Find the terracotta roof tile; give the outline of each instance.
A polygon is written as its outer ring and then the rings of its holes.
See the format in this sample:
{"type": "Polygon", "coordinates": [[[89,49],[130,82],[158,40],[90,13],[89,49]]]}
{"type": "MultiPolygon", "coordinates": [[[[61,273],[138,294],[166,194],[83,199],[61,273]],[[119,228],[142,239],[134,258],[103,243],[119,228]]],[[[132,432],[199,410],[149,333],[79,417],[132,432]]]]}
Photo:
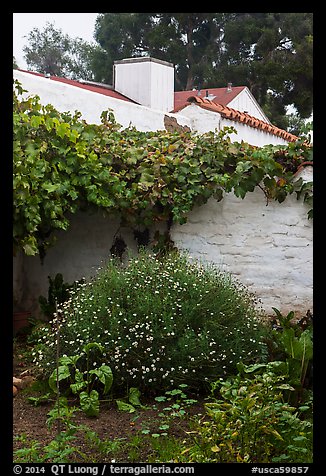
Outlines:
{"type": "Polygon", "coordinates": [[[270,133],[280,137],[289,142],[297,141],[298,137],[284,130],[270,124],[269,124],[246,113],[238,111],[225,105],[219,104],[206,98],[202,98],[198,96],[191,96],[187,98],[188,103],[194,103],[203,108],[213,112],[218,112],[223,117],[232,120],[236,121],[241,122],[250,126],[270,133]]]}
{"type": "Polygon", "coordinates": [[[205,88],[199,91],[190,90],[184,91],[178,91],[174,93],[174,108],[172,112],[176,112],[180,110],[186,106],[188,97],[195,94],[198,97],[205,99],[207,91],[211,95],[215,96],[212,101],[217,104],[226,105],[232,101],[241,91],[245,89],[245,86],[235,86],[230,91],[227,87],[221,88],[205,88]]]}

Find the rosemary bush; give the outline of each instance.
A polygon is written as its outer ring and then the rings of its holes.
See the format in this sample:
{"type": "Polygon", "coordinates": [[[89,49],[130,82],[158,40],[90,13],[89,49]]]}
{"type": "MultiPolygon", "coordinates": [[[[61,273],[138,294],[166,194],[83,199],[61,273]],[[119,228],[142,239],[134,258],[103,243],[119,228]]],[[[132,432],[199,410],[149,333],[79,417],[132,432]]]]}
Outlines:
{"type": "MultiPolygon", "coordinates": [[[[57,327],[56,319],[60,319],[60,355],[74,355],[80,353],[81,348],[88,342],[99,342],[105,351],[94,358],[94,367],[104,363],[112,368],[113,375],[113,386],[115,390],[132,386],[155,392],[183,383],[197,390],[208,388],[212,379],[234,373],[238,362],[247,364],[263,361],[267,353],[262,337],[265,330],[261,312],[247,289],[213,265],[203,264],[178,253],[170,253],[160,260],[143,250],[136,258],[131,258],[125,266],[112,258],[89,282],[79,283],[67,302],[63,304],[49,326],[57,327]]],[[[55,366],[55,335],[50,327],[44,326],[33,352],[35,361],[48,377],[55,366]]]]}

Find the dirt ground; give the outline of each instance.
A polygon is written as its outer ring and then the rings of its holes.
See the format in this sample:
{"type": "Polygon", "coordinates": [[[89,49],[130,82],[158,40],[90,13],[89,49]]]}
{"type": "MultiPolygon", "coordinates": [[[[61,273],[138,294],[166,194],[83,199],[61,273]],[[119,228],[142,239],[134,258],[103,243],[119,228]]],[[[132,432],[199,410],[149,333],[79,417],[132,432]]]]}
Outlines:
{"type": "MultiPolygon", "coordinates": [[[[83,424],[96,433],[101,440],[105,440],[129,442],[135,437],[141,435],[144,441],[145,437],[141,433],[142,429],[149,428],[152,433],[159,433],[158,427],[164,423],[158,414],[167,403],[157,404],[157,409],[153,408],[154,401],[147,402],[140,398],[146,408],[138,409],[133,413],[118,410],[116,402],[101,402],[99,417],[95,418],[88,417],[81,411],[76,412],[73,417],[73,422],[77,425],[83,424]]],[[[28,401],[28,396],[33,395],[29,387],[20,391],[13,399],[13,451],[28,446],[36,440],[45,446],[57,435],[57,428],[53,427],[49,429],[47,424],[48,412],[54,407],[54,401],[35,406],[28,401]],[[25,441],[16,438],[25,436],[25,441]]],[[[73,441],[72,445],[77,447],[89,457],[88,462],[98,462],[102,463],[111,462],[115,455],[98,453],[86,442],[84,434],[76,433],[77,439],[73,441]]],[[[182,438],[186,435],[184,431],[188,429],[187,417],[183,421],[170,424],[169,435],[182,438]]],[[[21,373],[29,369],[28,363],[15,354],[14,365],[14,377],[20,377],[21,373]]],[[[130,462],[127,446],[122,443],[122,449],[119,453],[120,462],[130,462]],[[124,454],[123,450],[124,445],[126,449],[124,454]]],[[[189,410],[189,416],[203,412],[203,406],[201,402],[192,406],[189,410]]],[[[138,462],[148,462],[145,447],[140,450],[143,460],[138,462]]],[[[33,376],[33,371],[29,372],[33,376]]],[[[76,400],[75,405],[79,405],[76,400]]]]}

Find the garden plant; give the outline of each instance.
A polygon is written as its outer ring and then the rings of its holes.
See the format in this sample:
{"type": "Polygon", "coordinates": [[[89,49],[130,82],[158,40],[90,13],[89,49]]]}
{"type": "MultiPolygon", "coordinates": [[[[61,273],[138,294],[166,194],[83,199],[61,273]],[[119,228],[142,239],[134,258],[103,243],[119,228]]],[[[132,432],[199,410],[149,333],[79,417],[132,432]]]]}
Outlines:
{"type": "MultiPolygon", "coordinates": [[[[310,206],[307,217],[312,218],[312,182],[304,182],[295,175],[301,164],[312,164],[313,147],[304,136],[287,145],[256,147],[243,142],[231,142],[228,134],[236,131],[232,128],[200,134],[188,132],[170,132],[164,131],[142,132],[130,127],[122,130],[111,111],[103,111],[100,125],[88,124],[81,119],[81,113],[58,112],[52,105],[42,105],[38,96],[23,96],[24,91],[19,82],[15,80],[14,97],[14,211],[13,234],[14,250],[21,249],[28,255],[39,254],[42,260],[49,246],[53,245],[56,231],[68,229],[71,215],[78,210],[95,208],[117,216],[137,232],[157,222],[165,222],[168,228],[173,223],[185,223],[189,212],[197,205],[202,205],[211,197],[221,201],[225,194],[231,192],[242,199],[257,187],[263,190],[266,203],[273,199],[282,203],[289,194],[294,193],[310,206]]],[[[169,233],[162,236],[169,240],[169,233]]]]}
{"type": "Polygon", "coordinates": [[[272,463],[299,462],[307,463],[312,462],[312,420],[302,418],[302,414],[311,408],[311,400],[298,407],[292,406],[285,401],[284,392],[291,392],[295,390],[289,383],[289,376],[285,373],[286,368],[285,361],[274,361],[267,364],[259,364],[246,366],[242,363],[238,365],[239,373],[234,377],[216,380],[212,385],[212,401],[206,404],[206,414],[197,420],[195,429],[190,432],[192,442],[190,446],[183,450],[183,454],[188,454],[188,461],[205,462],[225,462],[272,463]]]}
{"type": "Polygon", "coordinates": [[[254,147],[243,142],[231,142],[228,134],[235,129],[229,128],[200,135],[187,132],[141,132],[131,127],[122,130],[111,111],[103,111],[101,125],[87,124],[78,113],[59,112],[51,105],[42,106],[37,96],[26,97],[20,84],[16,81],[14,95],[14,249],[43,259],[49,246],[53,245],[56,231],[68,229],[71,214],[79,210],[94,208],[119,217],[122,223],[131,227],[139,245],[139,255],[120,259],[118,237],[111,249],[113,255],[92,278],[67,285],[60,274],[50,280],[49,298],[41,298],[40,303],[49,320],[36,325],[27,341],[40,392],[25,395],[32,405],[53,404],[46,421],[54,437],[46,446],[18,435],[21,446],[15,453],[16,462],[82,462],[93,459],[78,445],[81,433],[100,461],[199,462],[256,462],[307,463],[312,461],[312,323],[304,327],[295,323],[293,313],[284,316],[275,308],[278,325],[271,325],[256,298],[239,282],[213,265],[205,264],[175,250],[168,231],[173,223],[185,223],[189,212],[212,197],[221,201],[227,192],[243,198],[257,187],[263,190],[266,204],[271,200],[283,201],[293,192],[309,206],[308,218],[312,218],[312,183],[296,179],[296,173],[302,164],[312,164],[312,147],[303,136],[286,146],[254,147]],[[139,431],[123,440],[102,438],[87,426],[75,423],[75,416],[81,413],[91,419],[100,419],[102,406],[113,401],[118,412],[128,412],[132,424],[149,408],[155,411],[155,420],[145,421],[139,431]],[[165,231],[155,233],[154,242],[149,242],[149,227],[158,222],[166,224],[165,231]],[[191,418],[189,412],[201,400],[205,412],[191,418]]]}
{"type": "MultiPolygon", "coordinates": [[[[60,346],[61,358],[79,354],[87,342],[95,342],[101,346],[101,351],[94,349],[92,366],[98,368],[102,365],[108,365],[113,371],[113,390],[123,392],[130,387],[136,387],[149,393],[168,390],[170,386],[184,383],[198,391],[209,386],[209,380],[235,372],[237,362],[253,363],[267,358],[267,347],[263,340],[266,330],[264,323],[265,316],[248,290],[214,265],[203,265],[194,260],[190,261],[186,255],[174,252],[159,259],[153,254],[144,251],[124,265],[112,258],[89,282],[82,283],[76,291],[71,291],[71,298],[59,308],[54,319],[48,324],[44,324],[43,331],[38,327],[38,342],[34,350],[35,362],[47,377],[54,371],[56,359],[56,334],[50,331],[60,325],[60,346]]],[[[78,375],[87,371],[84,360],[78,360],[78,375]]]]}

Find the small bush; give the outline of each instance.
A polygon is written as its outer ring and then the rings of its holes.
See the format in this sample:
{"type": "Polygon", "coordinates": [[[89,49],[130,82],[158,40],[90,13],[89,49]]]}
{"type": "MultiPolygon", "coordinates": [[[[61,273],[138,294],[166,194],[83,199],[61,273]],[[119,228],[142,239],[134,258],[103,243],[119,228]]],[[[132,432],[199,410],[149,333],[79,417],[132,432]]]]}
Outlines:
{"type": "Polygon", "coordinates": [[[276,361],[265,364],[261,364],[250,366],[239,365],[240,371],[236,377],[218,380],[212,384],[212,401],[205,404],[207,414],[197,420],[191,435],[192,443],[184,448],[181,454],[190,462],[215,462],[280,463],[312,463],[312,422],[308,419],[302,419],[301,413],[309,410],[312,402],[307,402],[305,406],[297,408],[290,405],[284,401],[284,391],[295,391],[288,383],[289,376],[283,373],[285,363],[276,361]]]}
{"type": "MultiPolygon", "coordinates": [[[[104,348],[103,355],[94,356],[94,366],[104,363],[110,366],[113,372],[113,388],[130,386],[160,391],[182,383],[199,390],[213,378],[235,372],[237,362],[252,363],[260,361],[266,356],[266,347],[261,337],[265,327],[261,321],[261,312],[257,309],[253,298],[246,288],[236,282],[228,275],[212,265],[205,265],[189,260],[185,255],[171,253],[160,260],[144,251],[124,265],[113,259],[88,283],[81,283],[76,291],[71,291],[71,298],[59,309],[60,329],[60,354],[72,355],[79,354],[82,347],[88,342],[99,342],[104,348]]],[[[55,365],[55,329],[57,324],[56,317],[51,323],[53,329],[45,330],[34,350],[35,361],[49,376],[55,365]]]]}

